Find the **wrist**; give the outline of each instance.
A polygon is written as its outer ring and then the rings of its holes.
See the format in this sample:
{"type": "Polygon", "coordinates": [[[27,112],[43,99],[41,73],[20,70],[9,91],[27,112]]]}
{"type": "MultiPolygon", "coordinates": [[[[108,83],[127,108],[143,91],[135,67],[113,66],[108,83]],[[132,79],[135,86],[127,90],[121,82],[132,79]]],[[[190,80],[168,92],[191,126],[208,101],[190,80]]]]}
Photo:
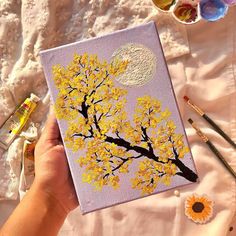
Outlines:
{"type": "Polygon", "coordinates": [[[63,223],[68,213],[54,195],[41,187],[39,184],[35,183],[34,182],[30,190],[29,191],[29,195],[31,195],[31,196],[36,203],[42,205],[46,213],[51,219],[55,219],[55,221],[59,223],[61,222],[63,223]]]}
{"type": "Polygon", "coordinates": [[[53,196],[49,194],[36,184],[33,184],[32,186],[20,203],[9,218],[1,230],[0,235],[17,235],[21,236],[26,235],[45,235],[56,236],[58,233],[67,215],[66,211],[63,208],[53,196]]]}

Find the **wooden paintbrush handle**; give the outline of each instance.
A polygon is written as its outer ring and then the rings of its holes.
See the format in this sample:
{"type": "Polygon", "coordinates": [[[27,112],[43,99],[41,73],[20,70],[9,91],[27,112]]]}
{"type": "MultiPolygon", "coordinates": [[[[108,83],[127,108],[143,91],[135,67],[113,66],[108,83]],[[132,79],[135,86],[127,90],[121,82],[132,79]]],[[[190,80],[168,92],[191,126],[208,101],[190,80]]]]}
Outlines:
{"type": "Polygon", "coordinates": [[[221,129],[212,119],[205,114],[204,113],[203,117],[214,129],[217,133],[218,133],[230,144],[236,149],[236,143],[234,143],[234,141],[222,130],[221,129]]]}
{"type": "Polygon", "coordinates": [[[222,155],[216,148],[212,143],[212,142],[208,140],[206,143],[212,151],[218,158],[227,169],[234,177],[236,180],[236,174],[232,168],[227,162],[222,155]]]}

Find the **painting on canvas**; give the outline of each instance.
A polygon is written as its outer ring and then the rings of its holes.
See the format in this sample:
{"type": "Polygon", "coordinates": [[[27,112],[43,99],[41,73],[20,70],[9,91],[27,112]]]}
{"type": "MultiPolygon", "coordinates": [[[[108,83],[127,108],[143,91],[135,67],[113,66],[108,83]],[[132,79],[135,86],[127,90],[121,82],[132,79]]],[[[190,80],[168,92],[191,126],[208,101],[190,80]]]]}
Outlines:
{"type": "Polygon", "coordinates": [[[124,30],[100,37],[41,52],[41,57],[59,125],[75,187],[79,199],[82,212],[85,213],[160,192],[197,181],[197,176],[176,102],[155,24],[151,22],[131,29],[124,30]]]}

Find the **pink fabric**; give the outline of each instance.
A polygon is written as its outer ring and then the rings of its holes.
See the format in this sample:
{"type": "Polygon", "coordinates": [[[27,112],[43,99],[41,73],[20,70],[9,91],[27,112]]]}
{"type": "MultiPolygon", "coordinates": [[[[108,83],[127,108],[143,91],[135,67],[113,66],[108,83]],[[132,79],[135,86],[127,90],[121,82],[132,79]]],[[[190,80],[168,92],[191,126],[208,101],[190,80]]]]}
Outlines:
{"type": "MultiPolygon", "coordinates": [[[[172,191],[164,193],[82,216],[78,208],[70,214],[61,230],[60,235],[72,236],[82,235],[137,236],[155,235],[160,236],[178,236],[201,235],[214,236],[235,235],[236,225],[235,215],[236,205],[236,188],[235,181],[200,139],[186,121],[191,116],[207,134],[236,171],[236,160],[235,151],[217,134],[211,129],[209,125],[184,104],[182,97],[185,93],[195,101],[236,141],[236,43],[236,6],[232,7],[224,19],[214,23],[201,22],[195,25],[184,27],[165,16],[159,17],[156,11],[145,10],[140,13],[136,13],[140,10],[139,1],[151,6],[151,1],[143,1],[139,0],[131,1],[126,1],[118,1],[122,7],[112,8],[99,14],[104,23],[100,25],[95,22],[93,30],[103,34],[110,24],[116,29],[120,28],[113,21],[115,11],[119,13],[122,24],[124,15],[128,26],[132,25],[137,14],[141,14],[135,22],[143,23],[145,17],[155,20],[161,27],[161,36],[170,72],[192,150],[197,169],[199,173],[201,182],[190,186],[179,189],[181,197],[176,197],[172,191]],[[213,218],[208,224],[198,225],[188,219],[184,213],[184,201],[191,193],[206,194],[215,202],[213,218]],[[233,231],[229,232],[230,225],[234,227],[233,231]]],[[[24,97],[33,89],[43,88],[41,94],[46,94],[46,89],[42,72],[34,72],[41,69],[37,61],[30,60],[28,49],[37,57],[38,50],[44,48],[46,43],[59,39],[50,35],[60,27],[51,27],[47,34],[40,32],[57,23],[63,26],[62,21],[54,21],[53,15],[55,11],[50,11],[50,20],[46,21],[38,20],[44,10],[40,8],[36,18],[26,16],[18,19],[23,26],[23,42],[37,42],[36,48],[20,47],[21,55],[17,67],[21,73],[17,73],[18,78],[10,77],[14,83],[11,88],[14,93],[14,97],[17,102],[24,97]],[[24,28],[26,24],[38,26],[28,31],[24,28]],[[28,62],[32,71],[25,73],[24,68],[28,62]],[[28,84],[23,90],[21,80],[28,84]],[[42,40],[42,35],[46,35],[47,40],[42,40]],[[41,83],[34,83],[36,77],[41,83]]],[[[86,21],[92,20],[93,15],[85,15],[83,6],[90,2],[96,8],[95,3],[102,2],[109,4],[116,1],[94,1],[78,1],[82,6],[78,5],[78,15],[74,15],[75,23],[72,27],[77,30],[77,39],[85,36],[79,32],[83,29],[89,32],[86,27],[86,21]],[[79,24],[83,19],[83,25],[79,24]]],[[[0,203],[0,225],[7,218],[15,203],[5,201],[0,203]]],[[[15,103],[9,99],[1,109],[1,121],[3,121],[3,114],[9,114],[8,108],[14,109],[15,103]]],[[[48,102],[45,103],[34,117],[34,122],[41,122],[38,114],[46,114],[48,102]]],[[[4,67],[1,76],[5,82],[8,77],[7,70],[11,71],[13,60],[9,60],[9,65],[4,67]]],[[[7,88],[0,87],[1,100],[5,101],[7,88]]],[[[22,14],[36,15],[33,9],[29,7],[22,14]]],[[[0,28],[1,33],[9,31],[3,29],[12,27],[2,24],[0,28]]],[[[22,4],[23,11],[30,4],[22,4]]],[[[36,3],[45,2],[47,0],[43,0],[36,3]]],[[[68,1],[59,1],[63,4],[68,1]]],[[[51,8],[57,5],[51,4],[51,8]]],[[[3,44],[4,48],[10,48],[3,44]]],[[[13,52],[17,51],[13,46],[13,52]]],[[[0,34],[1,39],[4,34],[0,34]]],[[[12,42],[8,36],[10,44],[12,42]]]]}

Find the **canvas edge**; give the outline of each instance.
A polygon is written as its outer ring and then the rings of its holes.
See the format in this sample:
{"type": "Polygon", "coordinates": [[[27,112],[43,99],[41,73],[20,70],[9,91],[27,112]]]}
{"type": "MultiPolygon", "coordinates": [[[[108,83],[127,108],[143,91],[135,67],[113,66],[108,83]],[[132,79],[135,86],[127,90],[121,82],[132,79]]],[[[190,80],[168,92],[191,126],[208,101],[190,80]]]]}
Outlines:
{"type": "Polygon", "coordinates": [[[134,26],[132,27],[119,30],[109,33],[96,37],[81,40],[71,43],[67,44],[52,48],[43,50],[39,53],[40,55],[46,53],[54,51],[65,48],[70,47],[74,45],[79,45],[85,42],[95,41],[96,40],[106,38],[106,37],[114,35],[119,34],[122,32],[129,31],[135,29],[141,28],[146,26],[149,25],[155,25],[155,22],[152,20],[148,22],[137,26],[134,26]]]}

